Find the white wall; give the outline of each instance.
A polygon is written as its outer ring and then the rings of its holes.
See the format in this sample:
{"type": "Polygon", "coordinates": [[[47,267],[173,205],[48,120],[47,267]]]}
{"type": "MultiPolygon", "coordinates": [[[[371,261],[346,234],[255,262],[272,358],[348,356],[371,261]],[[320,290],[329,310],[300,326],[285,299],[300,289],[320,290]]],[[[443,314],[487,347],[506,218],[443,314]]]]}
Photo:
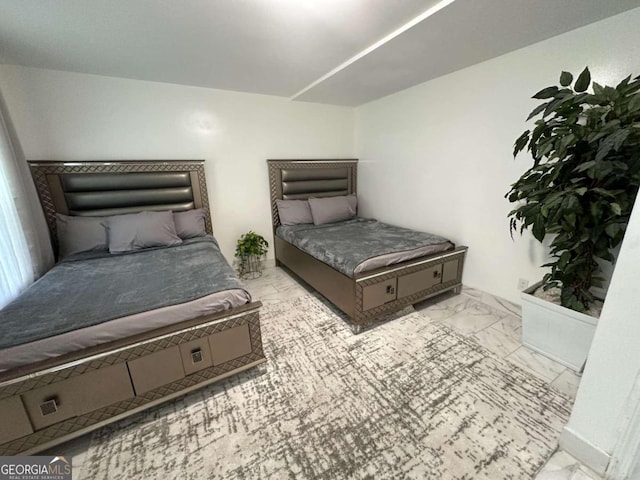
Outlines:
{"type": "MultiPolygon", "coordinates": [[[[640,296],[637,291],[640,282],[640,195],[636,202],[620,252],[609,290],[569,422],[563,433],[562,446],[596,470],[602,472],[606,466],[606,459],[614,450],[617,440],[624,437],[625,429],[629,427],[637,404],[630,405],[634,383],[640,376],[640,322],[638,316],[640,309],[640,296]]],[[[640,425],[635,424],[636,431],[640,425]]]]}
{"type": "Polygon", "coordinates": [[[0,87],[26,157],[30,160],[188,159],[205,159],[215,234],[228,260],[232,260],[236,239],[250,228],[271,240],[271,227],[266,158],[353,157],[353,108],[293,102],[285,98],[47,70],[0,65],[0,87]]]}
{"type": "Polygon", "coordinates": [[[628,12],[431,81],[360,107],[356,111],[356,152],[362,163],[359,169],[359,189],[363,214],[376,216],[382,220],[445,235],[457,243],[470,246],[463,282],[519,303],[517,280],[522,277],[532,283],[541,279],[544,270],[537,267],[545,262],[544,251],[530,235],[510,240],[507,216],[512,207],[503,197],[509,187],[531,164],[523,154],[515,162],[512,156],[513,141],[528,127],[524,120],[537,103],[529,97],[542,88],[556,83],[562,69],[578,73],[588,64],[594,78],[601,83],[615,82],[631,73],[640,74],[640,8],[628,12]]]}

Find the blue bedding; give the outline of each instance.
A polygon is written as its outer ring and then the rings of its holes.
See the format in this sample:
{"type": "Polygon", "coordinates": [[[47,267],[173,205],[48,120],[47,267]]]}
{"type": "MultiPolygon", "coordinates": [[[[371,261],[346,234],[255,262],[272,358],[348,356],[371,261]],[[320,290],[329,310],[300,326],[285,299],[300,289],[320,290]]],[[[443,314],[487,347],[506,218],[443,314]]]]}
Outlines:
{"type": "Polygon", "coordinates": [[[79,329],[92,326],[118,318],[160,308],[192,301],[211,294],[230,289],[245,289],[221,253],[217,244],[211,236],[190,239],[178,246],[147,249],[119,255],[113,255],[106,251],[83,252],[66,258],[36,282],[19,297],[0,311],[0,324],[2,328],[0,348],[12,347],[79,329]]]}
{"type": "MultiPolygon", "coordinates": [[[[445,238],[432,234],[386,224],[373,219],[356,217],[346,221],[322,225],[302,224],[287,226],[279,226],[276,232],[280,237],[317,259],[329,265],[348,276],[353,277],[357,267],[367,260],[384,255],[414,251],[428,247],[434,247],[432,251],[441,251],[454,248],[453,244],[445,238]]],[[[404,261],[410,257],[399,255],[399,261],[404,261]]]]}

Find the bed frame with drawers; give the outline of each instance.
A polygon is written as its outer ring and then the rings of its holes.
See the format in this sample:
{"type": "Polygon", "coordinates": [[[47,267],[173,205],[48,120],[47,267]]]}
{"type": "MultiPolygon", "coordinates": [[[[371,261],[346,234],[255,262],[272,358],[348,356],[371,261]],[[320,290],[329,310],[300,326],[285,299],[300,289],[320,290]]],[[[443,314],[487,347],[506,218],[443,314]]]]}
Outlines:
{"type": "Polygon", "coordinates": [[[360,333],[364,326],[379,318],[438,294],[452,290],[459,293],[462,286],[462,274],[467,247],[459,246],[453,250],[416,258],[408,261],[356,274],[353,278],[345,275],[332,267],[318,260],[275,234],[280,223],[276,203],[276,199],[305,199],[311,197],[325,197],[355,194],[357,190],[357,159],[332,160],[268,160],[271,205],[276,264],[285,267],[324,296],[348,316],[354,333],[360,333]]]}
{"type": "MultiPolygon", "coordinates": [[[[265,362],[261,337],[259,315],[260,301],[229,310],[185,321],[27,366],[0,373],[0,455],[32,454],[181,395],[265,362]]],[[[51,234],[52,242],[56,243],[55,214],[100,216],[149,210],[183,210],[200,207],[206,210],[205,227],[208,233],[212,231],[203,161],[119,161],[70,163],[50,162],[29,162],[51,234]]]]}

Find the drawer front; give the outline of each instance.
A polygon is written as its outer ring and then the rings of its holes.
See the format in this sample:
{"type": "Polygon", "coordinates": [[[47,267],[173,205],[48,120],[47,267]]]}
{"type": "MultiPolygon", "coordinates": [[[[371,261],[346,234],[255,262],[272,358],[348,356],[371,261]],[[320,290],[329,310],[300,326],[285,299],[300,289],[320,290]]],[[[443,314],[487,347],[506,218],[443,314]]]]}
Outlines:
{"type": "Polygon", "coordinates": [[[69,379],[21,394],[26,409],[32,424],[35,430],[39,430],[48,426],[75,416],[73,399],[75,391],[73,379],[69,379]]]}
{"type": "Polygon", "coordinates": [[[392,301],[396,300],[397,296],[397,279],[393,278],[382,282],[364,287],[363,288],[362,310],[368,310],[392,301]]]}
{"type": "Polygon", "coordinates": [[[455,259],[444,263],[443,268],[442,282],[445,283],[456,279],[458,275],[459,263],[460,259],[455,259]]]}
{"type": "Polygon", "coordinates": [[[150,354],[132,361],[128,362],[131,377],[136,395],[140,395],[161,386],[185,377],[178,345],[164,350],[150,354]]]}
{"type": "Polygon", "coordinates": [[[35,429],[37,430],[72,417],[85,414],[128,398],[132,398],[134,394],[126,364],[122,363],[93,371],[32,391],[24,393],[22,397],[29,416],[35,429]]]}
{"type": "Polygon", "coordinates": [[[401,276],[398,280],[398,298],[402,298],[432,287],[442,282],[442,264],[440,264],[435,266],[409,274],[401,276]]]}
{"type": "Polygon", "coordinates": [[[219,365],[228,361],[250,353],[252,349],[249,331],[248,324],[244,324],[237,327],[224,330],[208,337],[210,345],[213,365],[219,365]]]}
{"type": "Polygon", "coordinates": [[[182,361],[185,374],[188,375],[213,365],[209,344],[208,337],[204,337],[186,343],[180,344],[179,347],[182,361]]]}
{"type": "Polygon", "coordinates": [[[0,444],[31,434],[33,431],[21,399],[18,395],[0,401],[0,444]]]}
{"type": "Polygon", "coordinates": [[[126,364],[125,362],[81,375],[73,378],[73,387],[76,392],[73,399],[75,415],[81,415],[135,396],[126,364]]]}

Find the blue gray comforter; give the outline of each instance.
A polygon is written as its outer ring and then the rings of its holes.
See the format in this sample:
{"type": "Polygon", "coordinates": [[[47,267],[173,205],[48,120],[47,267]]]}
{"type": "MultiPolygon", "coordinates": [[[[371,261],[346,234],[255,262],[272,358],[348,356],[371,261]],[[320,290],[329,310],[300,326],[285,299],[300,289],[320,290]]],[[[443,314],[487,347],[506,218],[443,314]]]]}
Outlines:
{"type": "Polygon", "coordinates": [[[120,255],[112,255],[105,251],[80,253],[66,258],[36,282],[23,294],[0,311],[0,324],[2,329],[0,348],[15,346],[102,323],[114,319],[164,307],[188,302],[223,290],[244,288],[227,262],[212,237],[200,237],[185,241],[181,246],[147,249],[120,255]]]}
{"type": "MultiPolygon", "coordinates": [[[[370,259],[383,255],[406,252],[429,246],[440,246],[439,250],[445,250],[453,248],[453,244],[443,237],[383,223],[376,220],[357,217],[347,221],[323,225],[301,224],[290,226],[279,226],[276,232],[278,236],[316,258],[350,277],[354,277],[354,272],[360,264],[370,259]]],[[[407,260],[407,256],[400,256],[398,261],[394,262],[407,260]]]]}

